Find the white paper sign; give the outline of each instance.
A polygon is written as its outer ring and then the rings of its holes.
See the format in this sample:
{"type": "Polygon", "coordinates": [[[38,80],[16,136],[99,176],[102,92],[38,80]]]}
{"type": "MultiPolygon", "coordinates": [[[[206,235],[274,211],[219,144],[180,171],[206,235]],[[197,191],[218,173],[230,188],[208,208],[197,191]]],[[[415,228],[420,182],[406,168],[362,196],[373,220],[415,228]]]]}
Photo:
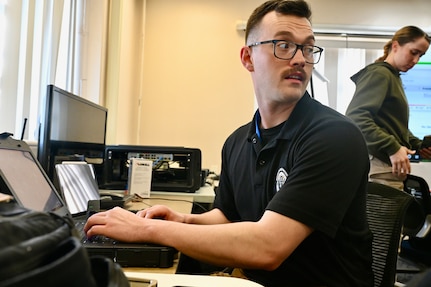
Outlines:
{"type": "Polygon", "coordinates": [[[153,162],[150,160],[139,158],[131,158],[130,161],[129,169],[128,184],[129,194],[137,194],[145,199],[150,197],[151,184],[152,176],[152,168],[153,162]]]}

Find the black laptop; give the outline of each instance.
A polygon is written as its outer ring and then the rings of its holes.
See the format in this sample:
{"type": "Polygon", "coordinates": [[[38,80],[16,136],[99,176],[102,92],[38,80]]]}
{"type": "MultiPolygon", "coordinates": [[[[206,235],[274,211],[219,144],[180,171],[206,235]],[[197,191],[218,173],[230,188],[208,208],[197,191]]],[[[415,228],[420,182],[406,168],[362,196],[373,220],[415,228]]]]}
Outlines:
{"type": "MultiPolygon", "coordinates": [[[[23,141],[13,139],[10,134],[4,133],[0,135],[0,192],[3,193],[11,194],[14,198],[21,206],[34,210],[48,212],[53,212],[61,216],[71,217],[78,224],[86,219],[82,215],[78,217],[73,217],[70,212],[63,199],[56,190],[54,186],[45,173],[36,159],[28,145],[23,141]]],[[[108,257],[112,259],[123,267],[159,267],[163,268],[172,266],[177,253],[175,249],[171,247],[148,244],[133,244],[118,242],[114,242],[108,239],[101,242],[94,240],[87,240],[82,233],[82,241],[90,256],[93,255],[100,255],[108,257]]]]}

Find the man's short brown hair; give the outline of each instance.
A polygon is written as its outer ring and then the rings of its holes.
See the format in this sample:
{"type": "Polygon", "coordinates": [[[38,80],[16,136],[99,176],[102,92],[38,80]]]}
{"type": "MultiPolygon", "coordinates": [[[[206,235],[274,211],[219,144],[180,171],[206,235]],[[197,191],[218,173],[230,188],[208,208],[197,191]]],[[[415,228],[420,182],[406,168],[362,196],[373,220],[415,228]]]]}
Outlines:
{"type": "Polygon", "coordinates": [[[270,12],[274,11],[277,13],[284,15],[292,15],[307,18],[311,23],[311,10],[309,6],[305,1],[301,0],[270,0],[257,7],[250,16],[247,23],[245,34],[245,38],[246,44],[251,32],[258,26],[264,16],[270,12]]]}

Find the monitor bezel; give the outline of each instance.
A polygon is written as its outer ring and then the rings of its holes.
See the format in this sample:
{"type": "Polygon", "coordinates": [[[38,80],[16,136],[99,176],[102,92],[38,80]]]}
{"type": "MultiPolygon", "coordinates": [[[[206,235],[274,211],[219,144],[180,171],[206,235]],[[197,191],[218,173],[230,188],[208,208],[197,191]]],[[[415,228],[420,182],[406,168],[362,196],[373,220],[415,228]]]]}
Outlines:
{"type": "Polygon", "coordinates": [[[85,149],[90,150],[92,149],[104,152],[104,148],[106,143],[106,138],[108,109],[104,107],[72,93],[64,90],[54,85],[48,85],[47,88],[43,114],[40,118],[38,133],[37,155],[37,159],[44,170],[52,181],[54,181],[55,166],[54,159],[55,153],[59,147],[66,148],[74,148],[80,145],[85,149]],[[78,101],[93,108],[101,110],[105,115],[104,135],[103,142],[99,143],[76,142],[52,140],[51,131],[51,124],[54,112],[53,111],[53,98],[60,95],[78,101]]]}

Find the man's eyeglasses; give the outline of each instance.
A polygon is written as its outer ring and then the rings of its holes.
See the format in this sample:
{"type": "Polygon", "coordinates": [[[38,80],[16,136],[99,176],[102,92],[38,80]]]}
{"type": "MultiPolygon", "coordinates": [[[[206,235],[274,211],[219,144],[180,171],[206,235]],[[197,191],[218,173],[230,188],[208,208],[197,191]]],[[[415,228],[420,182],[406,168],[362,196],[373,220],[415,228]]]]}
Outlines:
{"type": "Polygon", "coordinates": [[[266,41],[258,42],[248,45],[248,47],[259,46],[257,45],[272,43],[274,50],[274,57],[284,60],[289,60],[293,58],[298,50],[299,48],[302,52],[306,63],[315,64],[319,62],[322,53],[324,49],[320,47],[312,45],[302,45],[287,41],[283,40],[268,40],[266,41]]]}

